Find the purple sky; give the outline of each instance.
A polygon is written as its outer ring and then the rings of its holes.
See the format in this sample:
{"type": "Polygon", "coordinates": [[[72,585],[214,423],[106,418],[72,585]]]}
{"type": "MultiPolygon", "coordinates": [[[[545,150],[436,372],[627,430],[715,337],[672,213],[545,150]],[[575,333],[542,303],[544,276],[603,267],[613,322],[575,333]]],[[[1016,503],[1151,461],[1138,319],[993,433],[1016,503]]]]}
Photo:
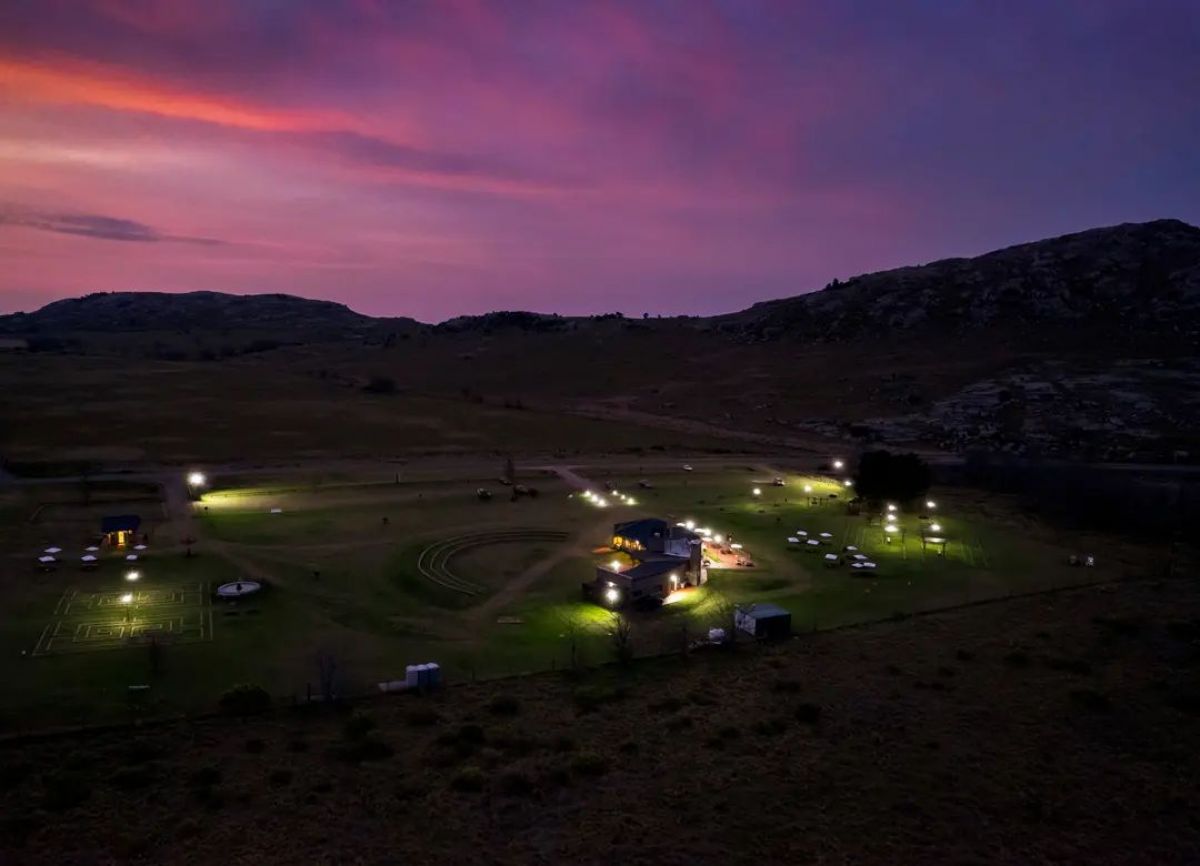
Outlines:
{"type": "Polygon", "coordinates": [[[0,310],[30,309],[57,297],[116,290],[287,292],[342,301],[364,312],[434,319],[507,307],[561,312],[714,313],[821,287],[831,278],[958,255],[1099,225],[1171,217],[1200,223],[1200,4],[1192,0],[961,0],[840,0],[836,2],[466,0],[4,0],[0,19],[0,310]]]}

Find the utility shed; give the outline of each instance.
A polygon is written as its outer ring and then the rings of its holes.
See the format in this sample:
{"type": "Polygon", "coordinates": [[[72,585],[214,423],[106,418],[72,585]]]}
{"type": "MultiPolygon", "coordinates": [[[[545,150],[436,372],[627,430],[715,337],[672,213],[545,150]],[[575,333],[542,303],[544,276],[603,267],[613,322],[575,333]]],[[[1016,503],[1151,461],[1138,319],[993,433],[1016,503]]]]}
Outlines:
{"type": "Polygon", "coordinates": [[[739,630],[761,639],[782,639],[791,635],[791,613],[777,605],[769,603],[757,603],[743,607],[738,607],[734,613],[734,625],[739,630]]]}

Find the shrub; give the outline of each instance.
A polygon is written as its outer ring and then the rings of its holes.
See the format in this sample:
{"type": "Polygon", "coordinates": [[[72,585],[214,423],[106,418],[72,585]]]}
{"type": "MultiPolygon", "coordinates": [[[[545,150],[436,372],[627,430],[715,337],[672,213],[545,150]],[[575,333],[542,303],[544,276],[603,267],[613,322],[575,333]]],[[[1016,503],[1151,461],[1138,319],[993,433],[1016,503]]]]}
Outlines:
{"type": "Polygon", "coordinates": [[[511,716],[518,714],[520,708],[519,703],[515,698],[507,695],[499,695],[492,699],[489,705],[490,712],[496,715],[511,716]]]}
{"type": "Polygon", "coordinates": [[[251,684],[239,684],[225,692],[220,699],[220,706],[223,711],[232,715],[245,716],[263,714],[269,711],[272,705],[271,697],[262,687],[251,684]]]}
{"type": "Polygon", "coordinates": [[[570,752],[576,749],[577,745],[573,739],[565,734],[555,738],[554,745],[555,750],[561,752],[570,752]]]}
{"type": "Polygon", "coordinates": [[[393,750],[390,745],[379,739],[367,736],[346,743],[334,751],[340,759],[349,763],[359,763],[367,761],[382,760],[391,757],[393,750]]]}
{"type": "Polygon", "coordinates": [[[343,733],[346,739],[353,741],[360,740],[366,737],[368,733],[376,727],[375,722],[370,716],[360,712],[354,712],[345,723],[343,727],[343,733]]]}
{"type": "Polygon", "coordinates": [[[812,703],[800,703],[795,710],[795,716],[798,721],[805,724],[815,724],[820,721],[822,711],[820,706],[812,703]]]}
{"type": "Polygon", "coordinates": [[[292,739],[288,745],[288,751],[295,753],[302,753],[307,752],[309,747],[307,742],[302,739],[292,739]]]}
{"type": "Polygon", "coordinates": [[[600,776],[608,770],[608,761],[602,756],[594,752],[584,751],[575,756],[571,764],[572,771],[581,776],[600,776]]]}
{"type": "Polygon", "coordinates": [[[1045,659],[1045,665],[1052,670],[1063,671],[1080,675],[1086,675],[1091,673],[1092,669],[1090,664],[1083,660],[1049,657],[1045,659]]]}
{"type": "Polygon", "coordinates": [[[458,791],[469,792],[477,792],[483,789],[485,781],[485,774],[479,767],[469,766],[460,769],[451,780],[451,787],[458,791]]]}
{"type": "Polygon", "coordinates": [[[283,787],[289,785],[293,779],[293,774],[292,770],[284,768],[273,770],[269,776],[269,783],[274,787],[283,787]]]}
{"type": "Polygon", "coordinates": [[[46,778],[42,801],[43,806],[46,810],[56,812],[65,811],[81,805],[91,797],[91,786],[82,778],[74,774],[60,774],[46,778]]]}
{"type": "Polygon", "coordinates": [[[573,698],[577,708],[581,712],[591,712],[600,706],[617,700],[624,696],[624,690],[616,687],[595,684],[579,686],[573,691],[573,698]]]}
{"type": "Polygon", "coordinates": [[[975,657],[975,653],[962,649],[958,649],[955,654],[955,658],[959,661],[972,661],[975,657]]]}
{"type": "Polygon", "coordinates": [[[683,708],[685,702],[677,697],[669,696],[661,700],[650,704],[649,707],[652,711],[673,713],[678,711],[683,708]]]}
{"type": "Polygon", "coordinates": [[[1006,665],[1016,668],[1024,668],[1029,666],[1030,662],[1028,654],[1022,651],[1011,651],[1004,656],[1004,661],[1006,665]]]}
{"type": "Polygon", "coordinates": [[[414,709],[409,712],[406,717],[406,721],[409,725],[417,727],[427,727],[437,724],[441,718],[437,711],[431,707],[423,706],[414,709]]]}
{"type": "Polygon", "coordinates": [[[477,724],[464,724],[459,729],[457,733],[457,738],[459,742],[478,744],[485,742],[486,737],[483,728],[477,724]]]}
{"type": "Polygon", "coordinates": [[[156,768],[152,765],[144,764],[132,767],[122,767],[115,770],[109,778],[112,784],[120,790],[130,791],[146,787],[153,781],[156,768]]]}
{"type": "Polygon", "coordinates": [[[384,376],[372,376],[363,388],[365,392],[373,394],[392,394],[396,393],[397,389],[396,383],[392,378],[384,376]]]}
{"type": "Polygon", "coordinates": [[[1082,708],[1091,711],[1108,711],[1111,707],[1111,703],[1108,697],[1092,689],[1075,689],[1070,692],[1070,697],[1073,703],[1082,708]]]}
{"type": "Polygon", "coordinates": [[[622,754],[629,755],[637,755],[640,751],[640,746],[638,742],[632,740],[628,740],[621,743],[618,749],[622,754]]]}
{"type": "Polygon", "coordinates": [[[250,738],[245,741],[244,747],[246,752],[252,754],[260,754],[266,750],[267,745],[265,741],[259,738],[250,738]]]}
{"type": "Polygon", "coordinates": [[[771,684],[772,691],[779,693],[798,693],[801,689],[800,684],[794,680],[786,679],[777,679],[771,684]]]}
{"type": "Polygon", "coordinates": [[[222,775],[220,769],[212,766],[207,766],[194,771],[189,778],[189,784],[193,787],[210,787],[217,784],[221,781],[222,775]]]}
{"type": "Polygon", "coordinates": [[[500,779],[500,788],[503,793],[516,796],[527,796],[533,793],[535,789],[535,785],[531,777],[525,772],[513,769],[505,772],[500,779]]]}
{"type": "Polygon", "coordinates": [[[762,720],[755,723],[752,727],[752,731],[759,736],[776,736],[782,734],[787,728],[787,720],[781,717],[777,717],[772,719],[762,720]]]}

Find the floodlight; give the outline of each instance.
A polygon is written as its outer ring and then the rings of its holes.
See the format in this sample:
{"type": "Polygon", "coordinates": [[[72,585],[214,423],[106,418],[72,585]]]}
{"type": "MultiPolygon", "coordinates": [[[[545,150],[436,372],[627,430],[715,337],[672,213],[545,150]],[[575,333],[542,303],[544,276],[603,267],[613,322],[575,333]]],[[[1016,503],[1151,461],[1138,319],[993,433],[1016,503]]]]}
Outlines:
{"type": "Polygon", "coordinates": [[[135,570],[134,571],[130,571],[125,575],[126,581],[134,582],[140,579],[140,573],[135,570]]]}
{"type": "Polygon", "coordinates": [[[927,500],[925,504],[927,508],[932,510],[936,508],[936,502],[933,500],[927,500]]]}
{"type": "Polygon", "coordinates": [[[761,496],[762,492],[760,488],[756,487],[752,491],[754,496],[761,496]]]}
{"type": "Polygon", "coordinates": [[[206,477],[202,472],[194,471],[189,474],[187,478],[188,484],[193,487],[198,487],[206,485],[206,477]]]}
{"type": "Polygon", "coordinates": [[[615,559],[610,562],[610,569],[613,571],[619,571],[621,567],[621,563],[619,560],[615,559]]]}
{"type": "Polygon", "coordinates": [[[121,603],[125,604],[129,604],[133,601],[133,597],[132,593],[125,593],[120,598],[121,603]]]}
{"type": "Polygon", "coordinates": [[[620,593],[618,589],[614,587],[610,587],[605,594],[606,599],[611,603],[616,603],[620,597],[620,593]]]}
{"type": "Polygon", "coordinates": [[[832,464],[834,469],[842,469],[844,466],[844,462],[840,459],[835,459],[832,464]]]}

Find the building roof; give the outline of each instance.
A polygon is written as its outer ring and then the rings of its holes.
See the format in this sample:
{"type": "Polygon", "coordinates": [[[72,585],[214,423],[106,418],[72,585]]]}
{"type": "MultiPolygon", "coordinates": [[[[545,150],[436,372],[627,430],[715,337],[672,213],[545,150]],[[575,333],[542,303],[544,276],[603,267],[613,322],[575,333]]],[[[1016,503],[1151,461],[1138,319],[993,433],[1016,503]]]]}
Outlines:
{"type": "Polygon", "coordinates": [[[633,580],[659,575],[668,572],[678,570],[681,566],[686,564],[678,558],[656,559],[645,561],[621,573],[633,580]]]}
{"type": "Polygon", "coordinates": [[[101,525],[101,532],[106,533],[121,531],[135,531],[140,527],[141,519],[139,515],[131,514],[107,516],[102,518],[101,525]]]}
{"type": "Polygon", "coordinates": [[[790,612],[780,606],[770,603],[756,603],[747,606],[741,609],[742,613],[756,619],[769,619],[782,616],[791,616],[790,612]]]}
{"type": "Polygon", "coordinates": [[[615,524],[613,530],[614,535],[637,540],[644,542],[653,538],[667,538],[669,527],[666,521],[656,518],[642,518],[635,520],[615,524]]]}

